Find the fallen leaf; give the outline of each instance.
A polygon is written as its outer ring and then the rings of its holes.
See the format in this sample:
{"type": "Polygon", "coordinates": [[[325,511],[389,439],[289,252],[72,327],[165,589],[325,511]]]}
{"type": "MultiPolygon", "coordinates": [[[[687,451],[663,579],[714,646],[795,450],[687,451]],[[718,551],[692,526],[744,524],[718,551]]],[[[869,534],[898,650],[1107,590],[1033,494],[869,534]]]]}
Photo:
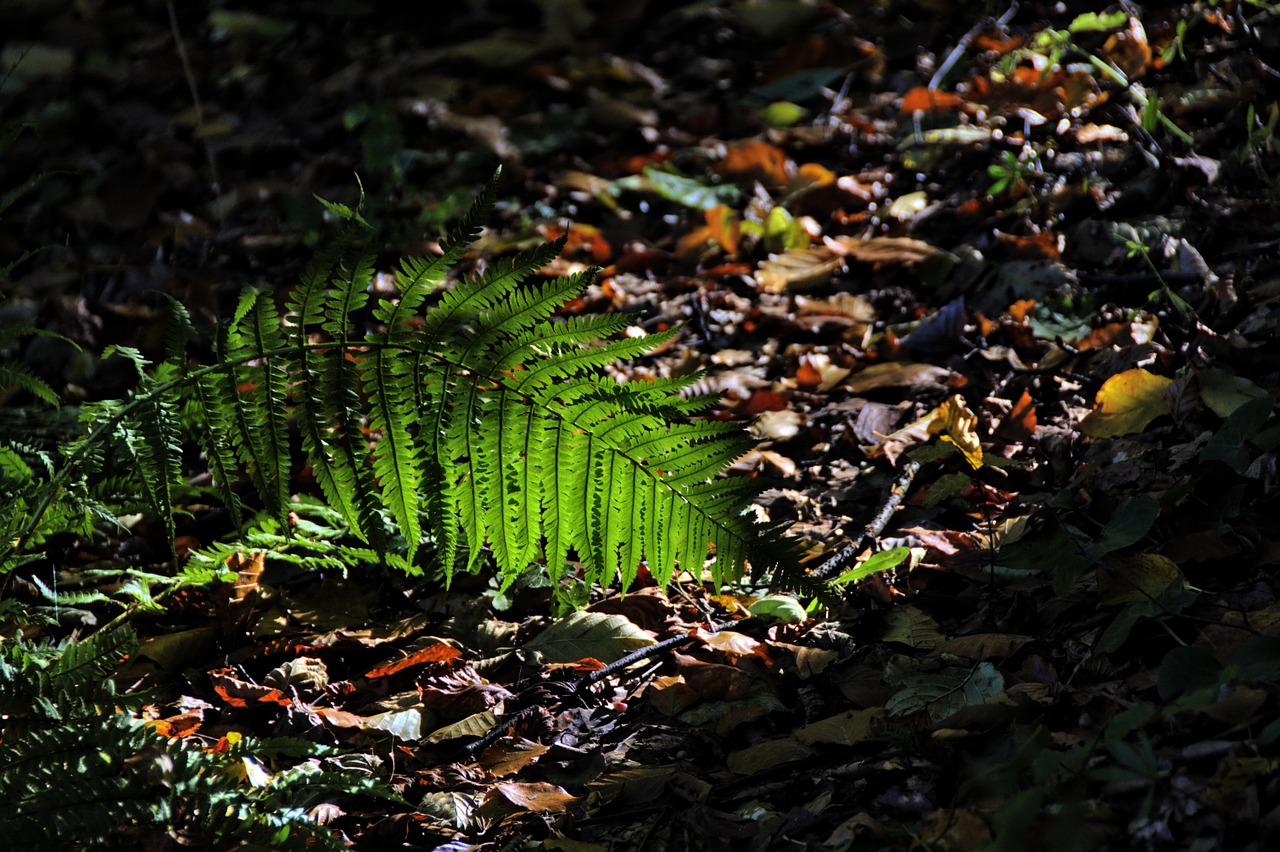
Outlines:
{"type": "Polygon", "coordinates": [[[629,653],[657,643],[651,632],[642,630],[622,615],[579,611],[557,621],[524,646],[525,650],[538,652],[544,662],[572,662],[589,657],[607,662],[614,662],[629,653]]]}
{"type": "Polygon", "coordinates": [[[790,172],[794,167],[780,148],[762,140],[752,140],[730,148],[716,170],[726,178],[759,182],[767,188],[774,189],[785,187],[790,180],[790,172]]]}
{"type": "Polygon", "coordinates": [[[1174,380],[1153,374],[1144,369],[1136,368],[1114,375],[1104,383],[1097,393],[1094,409],[1080,422],[1080,430],[1090,437],[1101,438],[1140,433],[1156,418],[1170,412],[1165,393],[1174,380]]]}
{"type": "Polygon", "coordinates": [[[943,440],[956,446],[970,465],[975,470],[983,466],[983,458],[980,440],[974,428],[977,421],[976,415],[968,409],[960,395],[953,395],[936,409],[934,418],[928,426],[929,434],[938,436],[943,440]]]}
{"type": "Polygon", "coordinates": [[[795,738],[807,746],[821,743],[839,745],[853,745],[881,732],[884,727],[885,713],[882,707],[873,707],[860,710],[852,710],[805,725],[795,732],[795,738]]]}
{"type": "Polygon", "coordinates": [[[437,643],[419,650],[404,658],[389,664],[376,667],[368,671],[364,677],[371,679],[376,679],[390,676],[408,668],[434,662],[446,662],[454,660],[461,656],[458,650],[444,643],[437,643]]]}
{"type": "MultiPolygon", "coordinates": [[[[898,263],[909,266],[945,253],[944,251],[917,239],[901,237],[872,237],[838,236],[824,238],[823,242],[832,252],[841,257],[848,256],[867,263],[898,263]]],[[[910,197],[905,196],[901,201],[910,197]]]]}
{"type": "Polygon", "coordinates": [[[880,388],[895,387],[917,387],[929,384],[942,384],[952,375],[947,369],[927,364],[896,362],[886,363],[874,364],[847,378],[840,384],[844,389],[854,393],[863,393],[880,388]]]}
{"type": "Polygon", "coordinates": [[[545,782],[522,783],[518,782],[498,783],[485,797],[491,797],[496,793],[518,808],[535,813],[561,813],[577,801],[577,797],[571,795],[558,786],[545,782]]]}
{"type": "Polygon", "coordinates": [[[816,247],[807,249],[786,251],[780,254],[772,254],[760,264],[755,276],[758,287],[766,293],[781,294],[791,290],[809,289],[827,281],[834,272],[842,267],[843,260],[827,247],[816,247]]]}
{"type": "Polygon", "coordinates": [[[908,115],[915,112],[950,110],[965,105],[964,99],[952,93],[944,92],[925,86],[917,86],[907,91],[903,96],[900,108],[902,113],[908,115]]]}
{"type": "Polygon", "coordinates": [[[791,737],[787,737],[763,742],[751,747],[730,753],[726,760],[729,770],[740,775],[749,775],[765,770],[774,769],[781,764],[811,756],[813,752],[809,747],[791,737]]]}
{"type": "Polygon", "coordinates": [[[1177,565],[1165,556],[1151,553],[1138,553],[1121,556],[1112,555],[1106,561],[1116,574],[1100,569],[1098,573],[1099,602],[1105,604],[1142,603],[1154,598],[1158,599],[1169,588],[1176,585],[1185,587],[1185,580],[1177,565]]]}

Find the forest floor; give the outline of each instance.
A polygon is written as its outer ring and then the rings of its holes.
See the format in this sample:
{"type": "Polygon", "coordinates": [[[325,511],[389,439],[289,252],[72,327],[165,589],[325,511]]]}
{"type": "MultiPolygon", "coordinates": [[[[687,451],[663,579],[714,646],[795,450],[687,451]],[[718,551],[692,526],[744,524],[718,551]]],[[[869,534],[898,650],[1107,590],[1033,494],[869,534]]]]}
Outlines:
{"type": "MultiPolygon", "coordinates": [[[[467,266],[568,234],[549,276],[603,268],[569,313],[633,311],[636,334],[683,325],[672,345],[614,371],[620,380],[706,373],[697,388],[723,397],[711,416],[739,421],[761,442],[730,473],[772,478],[757,513],[791,525],[811,573],[864,531],[896,485],[906,498],[868,549],[842,560],[821,591],[751,583],[716,591],[686,573],[666,595],[642,579],[628,592],[594,588],[582,616],[554,613],[547,589],[532,581],[502,591],[487,575],[457,577],[450,588],[368,567],[309,572],[229,538],[246,589],[232,603],[193,588],[129,619],[144,644],[120,682],[156,690],[146,712],[158,730],[217,748],[230,734],[296,736],[349,748],[408,805],[349,797],[315,812],[359,849],[1270,849],[1280,840],[1280,526],[1277,520],[1280,362],[1280,13],[1268,3],[1093,4],[735,0],[708,3],[466,2],[439,19],[434,3],[166,4],[8,2],[0,120],[22,131],[0,156],[0,191],[21,190],[2,213],[0,264],[40,249],[12,269],[0,322],[53,330],[84,347],[30,337],[0,354],[31,366],[69,403],[126,393],[132,368],[96,355],[113,343],[156,351],[165,315],[146,291],[168,292],[206,326],[229,314],[243,285],[287,290],[332,231],[313,196],[355,204],[380,228],[385,271],[399,255],[425,252],[500,165],[499,206],[467,266]],[[579,689],[593,664],[675,636],[688,641],[579,689]],[[524,711],[481,748],[467,746],[513,711],[524,711]],[[772,613],[770,620],[748,609],[771,592],[772,613]]],[[[63,541],[4,588],[57,623],[4,626],[54,638],[89,634],[136,603],[110,575],[176,573],[154,519],[139,519],[132,536],[63,541]],[[99,592],[55,604],[50,589],[99,592]]],[[[178,527],[178,554],[210,554],[230,531],[225,514],[193,501],[178,527]]],[[[133,828],[119,845],[167,849],[164,833],[133,828]]]]}

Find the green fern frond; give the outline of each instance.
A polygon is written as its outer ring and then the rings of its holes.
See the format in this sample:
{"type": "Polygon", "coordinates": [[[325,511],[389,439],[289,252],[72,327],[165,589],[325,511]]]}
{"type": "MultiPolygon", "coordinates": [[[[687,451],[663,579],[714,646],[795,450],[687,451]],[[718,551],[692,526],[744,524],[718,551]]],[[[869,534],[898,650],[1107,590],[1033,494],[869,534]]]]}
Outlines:
{"type": "Polygon", "coordinates": [[[243,526],[244,517],[241,500],[233,489],[233,484],[238,480],[235,444],[229,440],[237,415],[235,405],[227,401],[220,391],[223,385],[217,376],[207,374],[192,382],[195,403],[202,415],[198,420],[195,436],[208,464],[213,481],[236,526],[243,526]]]}
{"type": "Polygon", "coordinates": [[[462,257],[479,236],[481,229],[491,212],[495,201],[500,174],[498,169],[475,199],[461,221],[454,227],[442,244],[442,254],[431,258],[408,257],[401,260],[401,266],[397,273],[397,280],[402,293],[406,295],[416,289],[427,290],[443,282],[447,274],[462,257]]]}
{"type": "Polygon", "coordinates": [[[225,370],[220,392],[224,400],[231,402],[235,415],[230,437],[240,459],[248,468],[255,487],[271,512],[283,522],[287,517],[289,497],[290,458],[286,407],[288,376],[282,328],[273,297],[264,291],[250,289],[243,293],[224,335],[221,358],[231,369],[225,370]]]}
{"type": "Polygon", "coordinates": [[[49,385],[24,364],[14,363],[0,364],[0,394],[6,395],[14,389],[24,390],[40,400],[56,407],[61,404],[57,395],[49,385]]]}
{"type": "Polygon", "coordinates": [[[341,239],[306,270],[301,287],[290,302],[296,317],[294,334],[297,394],[301,401],[300,422],[303,446],[325,499],[339,510],[356,536],[382,549],[387,542],[361,424],[363,405],[360,389],[360,371],[353,357],[352,317],[368,300],[366,291],[372,272],[371,254],[354,248],[356,232],[364,230],[358,223],[348,228],[341,239]],[[310,342],[313,336],[328,336],[333,346],[316,350],[310,342]]]}
{"type": "MultiPolygon", "coordinates": [[[[309,265],[282,318],[270,293],[248,289],[215,339],[216,363],[195,368],[169,360],[154,368],[127,350],[145,376],[129,401],[100,407],[88,438],[73,447],[71,469],[57,474],[31,515],[37,517],[108,462],[93,440],[131,453],[152,506],[170,515],[177,474],[176,406],[185,400],[207,424],[198,434],[216,485],[236,512],[235,479],[243,469],[282,535],[289,535],[292,424],[323,496],[353,533],[380,554],[396,550],[410,566],[423,542],[430,540],[447,577],[456,569],[473,570],[488,551],[505,579],[515,578],[540,559],[555,579],[572,553],[583,563],[589,582],[630,584],[643,562],[665,584],[678,568],[699,574],[707,557],[718,582],[736,578],[747,563],[763,570],[792,557],[776,530],[757,527],[747,509],[759,482],[716,478],[752,445],[745,432],[731,424],[689,419],[714,404],[713,398],[689,395],[699,376],[621,383],[598,375],[601,368],[668,343],[678,328],[651,335],[621,336],[631,320],[620,316],[554,318],[556,309],[585,292],[595,272],[524,283],[557,256],[563,243],[550,243],[495,262],[437,293],[493,203],[492,181],[436,258],[404,261],[396,278],[400,295],[367,308],[375,253],[359,243],[366,229],[358,210],[330,204],[329,211],[347,222],[347,232],[309,265]],[[388,524],[404,538],[393,549],[388,524]]],[[[31,528],[17,534],[29,546],[31,528]]]]}

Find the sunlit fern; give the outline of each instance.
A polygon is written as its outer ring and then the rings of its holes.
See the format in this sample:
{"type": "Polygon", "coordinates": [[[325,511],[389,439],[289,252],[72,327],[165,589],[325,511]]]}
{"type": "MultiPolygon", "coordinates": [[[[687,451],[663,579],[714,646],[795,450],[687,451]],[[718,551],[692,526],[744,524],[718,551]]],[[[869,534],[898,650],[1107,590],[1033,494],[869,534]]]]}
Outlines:
{"type": "Polygon", "coordinates": [[[717,582],[737,577],[747,563],[764,570],[788,561],[790,550],[777,527],[761,527],[747,509],[760,484],[749,478],[717,478],[752,443],[737,425],[691,418],[714,404],[714,397],[681,395],[699,376],[621,383],[601,376],[601,367],[662,347],[678,330],[637,337],[620,335],[633,321],[626,315],[554,317],[555,310],[586,290],[594,271],[527,283],[562,247],[551,243],[492,263],[482,272],[445,287],[446,275],[468,249],[495,200],[492,181],[434,256],[405,259],[395,275],[399,297],[369,305],[375,253],[363,243],[369,229],[357,209],[322,201],[346,230],[311,263],[282,307],[268,290],[247,289],[216,335],[216,362],[191,365],[183,353],[191,327],[179,303],[170,302],[176,319],[166,360],[152,366],[136,350],[117,349],[137,364],[141,380],[129,399],[96,407],[89,432],[11,537],[19,550],[36,527],[45,506],[59,502],[72,484],[123,458],[136,472],[150,506],[174,534],[172,497],[181,486],[181,412],[195,413],[196,438],[227,506],[241,519],[237,486],[245,474],[268,512],[288,530],[295,433],[322,495],[358,536],[376,550],[398,549],[410,564],[423,541],[431,541],[446,573],[475,567],[487,551],[504,577],[513,578],[540,560],[555,579],[572,553],[590,582],[630,584],[643,562],[663,585],[678,567],[700,574],[708,555],[717,582]]]}

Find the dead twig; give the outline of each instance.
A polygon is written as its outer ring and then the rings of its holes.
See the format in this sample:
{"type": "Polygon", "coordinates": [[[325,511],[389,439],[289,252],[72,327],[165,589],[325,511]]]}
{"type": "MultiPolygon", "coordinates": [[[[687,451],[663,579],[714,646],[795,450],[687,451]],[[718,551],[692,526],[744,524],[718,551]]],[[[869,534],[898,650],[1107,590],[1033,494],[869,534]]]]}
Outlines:
{"type": "Polygon", "coordinates": [[[908,460],[892,483],[879,511],[859,535],[826,559],[810,573],[811,580],[823,580],[842,571],[851,565],[860,553],[877,542],[893,515],[902,504],[920,467],[920,463],[908,460]]]}

